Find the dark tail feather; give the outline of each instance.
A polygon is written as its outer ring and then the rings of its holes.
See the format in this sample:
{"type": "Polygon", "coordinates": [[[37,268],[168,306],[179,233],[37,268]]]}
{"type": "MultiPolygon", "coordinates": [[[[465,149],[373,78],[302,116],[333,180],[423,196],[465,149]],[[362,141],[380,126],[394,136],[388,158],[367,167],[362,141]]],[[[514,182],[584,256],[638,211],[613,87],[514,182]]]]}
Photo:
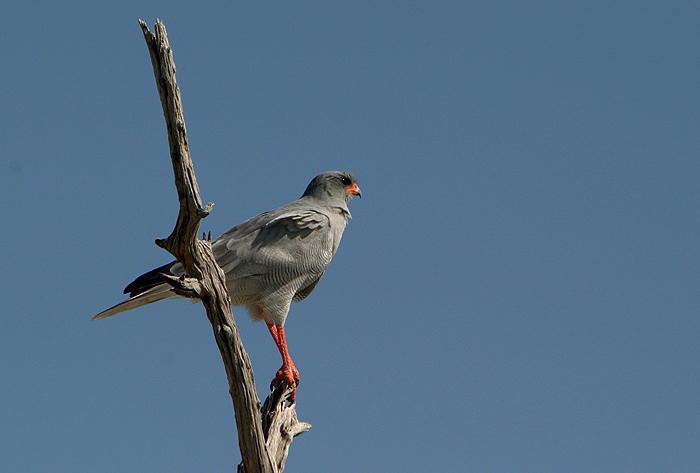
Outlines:
{"type": "Polygon", "coordinates": [[[144,292],[165,282],[165,279],[160,275],[163,273],[168,274],[172,274],[171,269],[178,262],[174,261],[172,262],[141,275],[132,282],[124,289],[124,293],[129,295],[129,297],[134,297],[144,292]]]}

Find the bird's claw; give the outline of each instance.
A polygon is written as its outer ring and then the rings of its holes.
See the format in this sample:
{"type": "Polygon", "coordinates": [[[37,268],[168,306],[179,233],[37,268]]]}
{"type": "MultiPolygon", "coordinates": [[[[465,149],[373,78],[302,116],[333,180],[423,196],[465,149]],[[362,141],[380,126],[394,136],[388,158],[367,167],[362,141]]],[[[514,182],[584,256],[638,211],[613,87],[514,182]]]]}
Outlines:
{"type": "Polygon", "coordinates": [[[291,365],[284,365],[277,371],[276,376],[271,382],[270,389],[273,390],[283,380],[287,385],[292,387],[292,392],[289,397],[289,401],[293,403],[295,402],[296,392],[297,387],[299,384],[299,373],[293,364],[291,365]]]}

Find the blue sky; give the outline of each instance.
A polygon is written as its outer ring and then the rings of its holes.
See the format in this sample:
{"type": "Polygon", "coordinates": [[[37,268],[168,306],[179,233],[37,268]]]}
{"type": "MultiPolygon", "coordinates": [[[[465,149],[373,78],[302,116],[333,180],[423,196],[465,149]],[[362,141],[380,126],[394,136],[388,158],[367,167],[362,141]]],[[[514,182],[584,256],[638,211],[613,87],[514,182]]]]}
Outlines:
{"type": "MultiPolygon", "coordinates": [[[[700,5],[695,2],[208,2],[123,2],[16,2],[5,7],[0,23],[1,259],[4,267],[0,355],[0,470],[20,472],[231,471],[240,458],[224,369],[203,308],[181,300],[166,301],[94,323],[89,317],[122,300],[121,289],[135,277],[171,259],[152,242],[170,234],[178,209],[164,124],[148,53],[137,20],[164,20],[175,55],[193,159],[204,201],[217,204],[201,228],[218,235],[248,217],[298,198],[312,177],[323,170],[353,170],[364,195],[350,204],[353,216],[335,260],[312,296],[291,308],[286,327],[291,354],[301,374],[297,413],[314,428],[294,441],[285,471],[696,472],[700,464],[699,286],[700,70],[700,5]]],[[[251,323],[244,311],[234,310],[262,397],[282,360],[264,325],[251,323]]]]}

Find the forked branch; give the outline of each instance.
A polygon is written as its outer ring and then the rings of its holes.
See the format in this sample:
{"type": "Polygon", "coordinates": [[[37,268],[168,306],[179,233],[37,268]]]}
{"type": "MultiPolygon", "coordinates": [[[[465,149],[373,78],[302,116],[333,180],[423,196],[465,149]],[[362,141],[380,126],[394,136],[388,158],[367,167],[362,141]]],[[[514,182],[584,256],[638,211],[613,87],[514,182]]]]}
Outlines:
{"type": "Polygon", "coordinates": [[[287,453],[293,437],[308,430],[311,425],[297,421],[294,405],[286,407],[284,401],[289,393],[288,387],[282,382],[266,400],[261,419],[260,401],[257,395],[250,360],[243,346],[231,311],[230,300],[225,283],[225,275],[214,259],[210,241],[197,239],[200,222],[211,211],[213,204],[203,206],[190,155],[180,93],[175,74],[176,70],[165,27],[159,19],[155,26],[155,33],[151,33],[143,20],[139,20],[150,53],[157,85],[166,121],[171,156],[180,205],[180,209],[175,229],[166,240],[156,240],[156,244],[167,250],[183,264],[188,278],[174,278],[168,281],[179,294],[201,299],[206,309],[225,366],[234,407],[242,461],[238,471],[269,473],[279,473],[283,471],[287,453]]]}

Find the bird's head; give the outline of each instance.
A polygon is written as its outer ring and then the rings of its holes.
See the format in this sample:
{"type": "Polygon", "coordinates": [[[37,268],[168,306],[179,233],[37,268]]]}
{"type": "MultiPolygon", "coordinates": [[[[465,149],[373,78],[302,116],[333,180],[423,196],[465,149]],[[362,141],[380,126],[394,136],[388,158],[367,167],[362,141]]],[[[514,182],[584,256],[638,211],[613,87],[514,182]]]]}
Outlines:
{"type": "Polygon", "coordinates": [[[340,199],[347,203],[354,196],[361,197],[361,192],[356,182],[354,175],[347,171],[330,171],[319,174],[311,181],[302,197],[311,196],[320,200],[331,199],[340,199]]]}

